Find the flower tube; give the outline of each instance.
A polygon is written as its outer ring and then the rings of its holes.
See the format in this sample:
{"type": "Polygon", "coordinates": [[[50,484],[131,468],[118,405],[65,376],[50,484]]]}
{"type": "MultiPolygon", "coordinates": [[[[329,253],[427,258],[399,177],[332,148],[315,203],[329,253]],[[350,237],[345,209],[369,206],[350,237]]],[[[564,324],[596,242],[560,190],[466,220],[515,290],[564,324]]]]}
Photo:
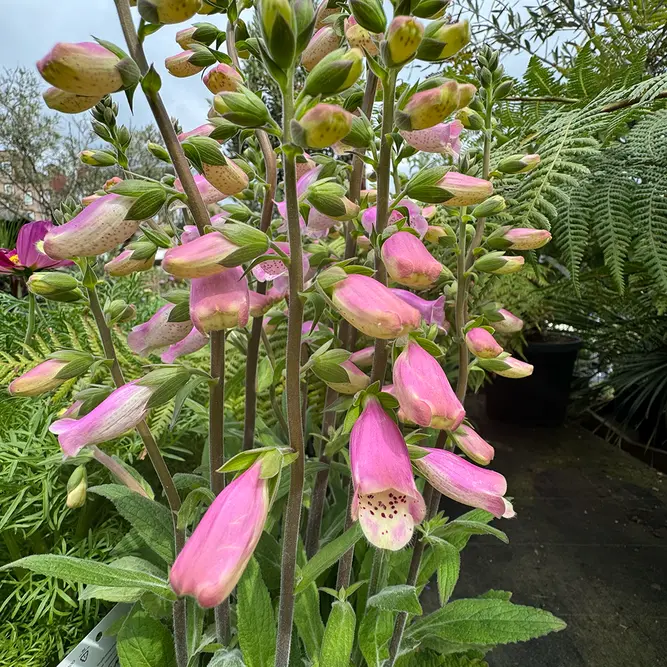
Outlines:
{"type": "Polygon", "coordinates": [[[127,342],[130,349],[136,354],[143,356],[176,343],[186,337],[192,328],[192,322],[188,320],[180,322],[169,322],[168,319],[175,304],[167,304],[162,307],[147,321],[140,325],[135,326],[128,335],[127,342]]]}

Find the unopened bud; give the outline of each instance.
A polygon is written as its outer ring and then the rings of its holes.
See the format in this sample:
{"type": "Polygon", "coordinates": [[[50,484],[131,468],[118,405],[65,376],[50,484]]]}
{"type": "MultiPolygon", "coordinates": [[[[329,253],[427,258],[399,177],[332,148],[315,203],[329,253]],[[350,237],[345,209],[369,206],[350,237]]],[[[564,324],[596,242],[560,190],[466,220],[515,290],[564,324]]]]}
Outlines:
{"type": "Polygon", "coordinates": [[[495,195],[490,197],[475,207],[472,212],[472,215],[477,218],[485,218],[502,212],[506,207],[506,203],[504,199],[501,195],[495,195]]]}
{"type": "Polygon", "coordinates": [[[450,0],[420,0],[412,10],[412,15],[425,19],[436,19],[441,17],[444,13],[450,2],[450,0]]]}
{"type": "Polygon", "coordinates": [[[363,69],[364,54],[360,49],[337,49],[320,60],[314,67],[306,79],[303,92],[314,97],[318,95],[331,95],[349,89],[359,78],[363,69]]]}
{"type": "Polygon", "coordinates": [[[321,181],[311,185],[307,192],[306,197],[313,207],[318,211],[324,215],[335,220],[349,220],[355,217],[359,211],[359,206],[351,201],[345,196],[346,188],[338,183],[330,181],[321,181]]]}
{"type": "Polygon", "coordinates": [[[76,289],[79,285],[78,281],[70,274],[59,272],[36,272],[31,275],[27,283],[28,288],[31,293],[48,298],[57,297],[76,289]]]}
{"type": "Polygon", "coordinates": [[[339,48],[340,42],[340,38],[333,27],[329,26],[324,26],[318,30],[312,38],[303,52],[301,58],[301,63],[308,73],[326,56],[339,48]]]}
{"type": "Polygon", "coordinates": [[[67,483],[67,495],[66,504],[69,509],[76,509],[81,507],[85,504],[87,495],[87,478],[86,467],[80,464],[71,475],[67,483]]]}
{"type": "Polygon", "coordinates": [[[385,40],[381,47],[382,54],[385,64],[389,67],[399,67],[410,61],[415,55],[421,43],[424,32],[424,25],[414,17],[406,16],[397,16],[392,21],[388,29],[385,40]]]}
{"type": "Polygon", "coordinates": [[[242,127],[256,128],[271,122],[271,116],[266,106],[260,97],[244,86],[239,84],[235,92],[224,91],[214,97],[214,106],[216,111],[226,120],[242,127]]]}
{"type": "Polygon", "coordinates": [[[484,120],[480,114],[469,107],[464,107],[457,113],[456,117],[463,125],[467,129],[478,131],[484,128],[484,120]]]}
{"type": "Polygon", "coordinates": [[[138,4],[139,13],[144,20],[156,24],[174,24],[183,22],[191,18],[198,12],[201,7],[201,0],[141,0],[138,4]]]}
{"type": "Polygon", "coordinates": [[[525,261],[523,256],[511,256],[505,255],[499,251],[489,253],[481,257],[475,262],[474,267],[478,271],[500,275],[510,274],[521,270],[525,261]]]}
{"type": "Polygon", "coordinates": [[[293,120],[291,127],[295,142],[302,147],[318,149],[328,147],[343,139],[352,129],[353,115],[340,106],[321,103],[308,110],[299,121],[293,120]]]}
{"type": "Polygon", "coordinates": [[[152,142],[148,142],[147,147],[148,151],[155,157],[161,161],[168,163],[171,163],[171,159],[167,150],[162,146],[158,144],[152,142]]]}
{"type": "Polygon", "coordinates": [[[429,62],[438,62],[452,57],[470,42],[470,28],[467,20],[455,23],[448,23],[444,20],[431,22],[425,30],[423,39],[419,47],[417,58],[429,62]]]}
{"type": "Polygon", "coordinates": [[[117,159],[115,155],[109,151],[103,150],[85,150],[80,153],[79,158],[81,162],[87,165],[97,167],[106,167],[116,165],[117,159]]]}
{"type": "Polygon", "coordinates": [[[347,41],[351,48],[358,48],[372,56],[377,56],[379,53],[379,48],[372,35],[368,30],[356,22],[355,18],[351,18],[346,22],[345,35],[347,41]]]}
{"type": "Polygon", "coordinates": [[[235,68],[220,62],[219,64],[207,71],[202,80],[206,86],[214,95],[225,91],[236,91],[243,82],[243,77],[235,68]]]}
{"type": "Polygon", "coordinates": [[[127,304],[122,298],[111,302],[104,310],[108,323],[125,322],[132,320],[136,315],[136,307],[131,304],[127,304]]]}
{"type": "Polygon", "coordinates": [[[348,5],[357,23],[372,33],[383,33],[386,28],[387,18],[383,6],[382,0],[349,0],[348,5]]]}
{"type": "Polygon", "coordinates": [[[296,51],[296,23],[293,9],[289,0],[259,0],[258,5],[261,31],[269,54],[278,66],[285,70],[293,64],[296,51]]]}
{"type": "Polygon", "coordinates": [[[96,96],[90,97],[67,92],[54,87],[52,87],[43,92],[43,98],[47,106],[52,109],[61,113],[74,114],[83,112],[92,108],[101,100],[96,96]]]}
{"type": "Polygon", "coordinates": [[[517,155],[513,155],[501,160],[497,167],[498,171],[509,174],[528,173],[537,167],[540,162],[540,156],[536,154],[523,155],[519,154],[517,155]]]}
{"type": "Polygon", "coordinates": [[[204,66],[191,63],[191,59],[195,54],[193,50],[188,50],[175,55],[165,58],[165,66],[172,75],[179,78],[184,78],[196,75],[204,69],[204,66]]]}
{"type": "Polygon", "coordinates": [[[372,126],[366,115],[353,116],[352,126],[350,132],[343,138],[342,143],[355,148],[369,148],[375,140],[375,134],[372,126]]]}

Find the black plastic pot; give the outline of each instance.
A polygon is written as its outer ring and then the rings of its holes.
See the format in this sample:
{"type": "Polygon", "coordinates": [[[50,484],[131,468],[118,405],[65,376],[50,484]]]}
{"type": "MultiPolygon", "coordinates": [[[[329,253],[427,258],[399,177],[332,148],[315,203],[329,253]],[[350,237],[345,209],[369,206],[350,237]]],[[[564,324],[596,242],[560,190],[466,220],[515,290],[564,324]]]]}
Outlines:
{"type": "Polygon", "coordinates": [[[553,427],[562,425],[566,416],[569,399],[570,386],[578,352],[583,342],[577,337],[559,335],[552,339],[536,342],[529,342],[524,350],[526,360],[534,366],[533,375],[522,379],[512,379],[496,376],[486,390],[488,416],[492,419],[515,424],[553,427]]]}

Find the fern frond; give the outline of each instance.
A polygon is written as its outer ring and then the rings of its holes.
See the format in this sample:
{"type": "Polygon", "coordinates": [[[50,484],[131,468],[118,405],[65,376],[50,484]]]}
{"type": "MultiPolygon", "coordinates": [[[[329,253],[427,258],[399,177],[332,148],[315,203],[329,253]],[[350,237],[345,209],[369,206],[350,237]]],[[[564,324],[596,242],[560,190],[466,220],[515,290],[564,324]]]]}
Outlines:
{"type": "Polygon", "coordinates": [[[667,177],[662,170],[651,170],[645,182],[638,184],[633,202],[635,213],[635,218],[639,223],[639,235],[638,239],[640,255],[643,257],[650,274],[663,291],[667,290],[667,177]]]}

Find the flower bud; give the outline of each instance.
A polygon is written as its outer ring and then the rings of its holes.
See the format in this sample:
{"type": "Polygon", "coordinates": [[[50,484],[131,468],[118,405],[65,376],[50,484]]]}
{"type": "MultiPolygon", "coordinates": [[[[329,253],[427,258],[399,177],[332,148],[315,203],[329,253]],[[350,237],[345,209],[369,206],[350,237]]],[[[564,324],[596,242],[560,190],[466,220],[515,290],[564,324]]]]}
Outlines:
{"type": "Polygon", "coordinates": [[[501,358],[491,359],[479,359],[478,363],[480,367],[504,377],[514,379],[519,379],[530,376],[533,372],[534,366],[512,357],[509,355],[501,358]]]}
{"type": "Polygon", "coordinates": [[[127,220],[126,216],[137,199],[113,194],[107,194],[94,201],[67,223],[53,228],[49,231],[44,240],[44,252],[50,257],[56,259],[66,259],[95,256],[112,250],[118,245],[132,236],[138,229],[141,221],[127,220]]]}
{"type": "Polygon", "coordinates": [[[224,119],[242,127],[249,127],[253,128],[260,127],[271,122],[270,113],[261,98],[244,86],[238,84],[235,92],[224,91],[214,97],[214,108],[224,119]]]}
{"type": "Polygon", "coordinates": [[[345,37],[350,47],[360,49],[364,52],[374,57],[379,54],[379,48],[372,35],[366,28],[357,23],[352,16],[345,24],[345,37]]]}
{"type": "Polygon", "coordinates": [[[303,52],[301,58],[301,63],[308,73],[327,55],[338,49],[340,43],[340,39],[332,26],[324,26],[316,32],[303,52]]]}
{"type": "Polygon", "coordinates": [[[496,517],[511,518],[515,516],[511,503],[504,498],[507,488],[506,479],[498,473],[476,466],[457,455],[444,449],[422,448],[427,451],[427,455],[414,461],[414,465],[431,485],[440,493],[462,504],[483,509],[491,513],[496,517]]]}
{"type": "Polygon", "coordinates": [[[437,280],[442,271],[442,264],[433,257],[419,239],[410,232],[400,231],[392,235],[383,243],[381,252],[383,261],[388,274],[392,280],[402,285],[417,289],[430,286],[437,280]]]}
{"type": "Polygon", "coordinates": [[[429,128],[422,130],[408,131],[402,130],[400,134],[410,146],[421,152],[447,154],[454,157],[458,156],[460,149],[460,141],[459,136],[463,128],[462,123],[457,120],[447,123],[441,123],[429,128]]]}
{"type": "Polygon", "coordinates": [[[332,286],[332,300],[337,310],[347,321],[364,334],[375,338],[392,339],[406,334],[419,328],[421,323],[421,316],[418,310],[406,303],[375,279],[359,274],[350,274],[332,286]]]}
{"type": "Polygon", "coordinates": [[[234,68],[224,63],[220,63],[208,70],[203,77],[203,81],[206,86],[214,95],[225,91],[236,91],[243,82],[243,76],[234,68]]]}
{"type": "Polygon", "coordinates": [[[109,151],[101,150],[84,150],[79,154],[79,158],[82,163],[90,166],[99,167],[104,167],[113,166],[117,163],[117,159],[115,155],[109,151]]]}
{"type": "Polygon", "coordinates": [[[429,62],[438,62],[452,57],[470,42],[470,29],[468,20],[451,24],[443,20],[431,22],[427,27],[417,53],[417,58],[429,62]]]}
{"type": "Polygon", "coordinates": [[[506,248],[512,250],[532,250],[540,248],[550,242],[552,237],[550,232],[546,230],[533,229],[529,228],[514,228],[505,232],[501,238],[510,244],[506,248]]]}
{"type": "Polygon", "coordinates": [[[445,318],[445,297],[441,296],[435,300],[431,301],[423,298],[407,290],[392,288],[392,293],[419,311],[424,323],[428,325],[435,324],[441,331],[448,332],[450,324],[445,318]]]}
{"type": "Polygon", "coordinates": [[[444,13],[450,2],[450,0],[419,0],[415,7],[412,8],[412,14],[420,18],[429,19],[436,19],[441,17],[444,13]]]}
{"type": "Polygon", "coordinates": [[[439,201],[449,206],[467,206],[477,204],[486,200],[493,192],[493,185],[490,181],[470,176],[449,170],[445,175],[436,185],[444,191],[442,200],[439,201]]]}
{"type": "Polygon", "coordinates": [[[417,343],[410,340],[394,363],[393,376],[394,382],[393,391],[405,416],[409,421],[424,427],[451,430],[456,429],[465,416],[464,408],[454,392],[439,362],[417,343]]]}
{"type": "Polygon", "coordinates": [[[61,90],[55,87],[50,87],[42,95],[47,106],[51,109],[63,113],[74,114],[83,112],[92,108],[100,101],[101,97],[97,96],[85,96],[76,94],[61,90]]]}
{"type": "Polygon", "coordinates": [[[78,288],[79,284],[76,278],[70,274],[58,272],[36,272],[31,275],[27,282],[28,289],[31,293],[48,298],[53,297],[57,297],[78,288]]]}
{"type": "Polygon", "coordinates": [[[189,319],[182,321],[168,321],[175,306],[174,304],[166,304],[157,311],[148,321],[134,327],[128,335],[127,340],[128,346],[135,354],[144,357],[153,352],[158,351],[183,339],[190,332],[192,325],[189,319]]]}
{"type": "Polygon", "coordinates": [[[491,333],[482,327],[471,328],[466,334],[465,339],[469,351],[477,357],[482,358],[493,358],[497,357],[503,352],[503,348],[498,344],[491,333]]]}
{"type": "Polygon", "coordinates": [[[315,10],[313,0],[292,0],[292,6],[295,19],[296,51],[297,55],[302,53],[311,39],[313,35],[315,24],[315,10]]]}
{"type": "Polygon", "coordinates": [[[348,5],[357,23],[370,32],[378,34],[385,31],[387,23],[386,15],[383,6],[382,0],[349,0],[348,5]]]}
{"type": "Polygon", "coordinates": [[[369,369],[372,367],[374,355],[374,346],[368,346],[356,352],[352,353],[348,360],[358,368],[363,369],[369,369]]]}
{"type": "Polygon", "coordinates": [[[125,250],[104,265],[104,269],[109,275],[118,277],[129,275],[133,273],[146,271],[152,269],[157,248],[152,242],[142,242],[132,245],[136,246],[125,250]],[[152,250],[150,255],[138,258],[133,256],[138,251],[143,255],[152,250]],[[145,252],[140,252],[145,249],[141,246],[146,246],[145,252]]]}
{"type": "Polygon", "coordinates": [[[122,89],[124,84],[119,65],[122,61],[118,56],[99,44],[87,42],[73,44],[60,42],[56,44],[47,55],[37,63],[37,68],[41,75],[47,82],[61,90],[83,96],[100,98],[105,95],[122,89]]]}
{"type": "Polygon", "coordinates": [[[519,154],[510,156],[500,161],[500,162],[497,166],[497,170],[504,173],[511,174],[528,173],[537,167],[540,162],[540,156],[536,154],[523,155],[519,154]]]}
{"type": "Polygon", "coordinates": [[[257,4],[260,17],[260,25],[265,44],[270,56],[277,65],[286,71],[293,63],[296,51],[296,23],[293,10],[289,0],[260,0],[257,4]]]}
{"type": "Polygon", "coordinates": [[[83,506],[86,502],[87,490],[88,486],[86,469],[85,465],[79,465],[70,476],[67,483],[67,493],[66,504],[69,509],[77,509],[83,506]]]}
{"type": "Polygon", "coordinates": [[[246,326],[249,318],[249,295],[247,279],[244,275],[241,267],[227,269],[210,277],[193,279],[191,283],[190,302],[190,315],[192,322],[200,333],[207,334],[213,331],[219,331],[231,328],[246,326]]]}
{"type": "Polygon", "coordinates": [[[510,274],[521,270],[525,261],[523,256],[515,256],[503,255],[502,252],[491,252],[481,257],[475,262],[474,267],[478,271],[500,275],[510,274]]]}
{"type": "Polygon", "coordinates": [[[260,459],[225,487],[208,509],[179,554],[170,571],[169,583],[178,596],[189,595],[195,598],[200,607],[211,608],[220,604],[231,594],[249,562],[262,534],[270,506],[269,479],[262,479],[262,463],[260,459]]]}
{"type": "Polygon", "coordinates": [[[174,24],[183,22],[193,17],[200,9],[202,4],[201,0],[141,0],[138,4],[139,13],[144,20],[156,24],[174,24]]]}
{"type": "Polygon", "coordinates": [[[123,299],[118,299],[111,302],[104,310],[106,320],[111,324],[119,322],[126,322],[132,320],[136,315],[136,307],[131,304],[127,304],[123,299]]]}
{"type": "Polygon", "coordinates": [[[497,332],[508,334],[518,332],[522,330],[524,323],[522,319],[516,316],[509,311],[501,308],[497,312],[498,315],[502,317],[502,319],[497,321],[493,321],[492,325],[497,332]]]}
{"type": "Polygon", "coordinates": [[[194,39],[194,34],[197,30],[197,26],[192,26],[180,30],[176,33],[175,40],[180,47],[184,50],[188,50],[193,44],[197,44],[198,40],[194,39]]]}
{"type": "Polygon", "coordinates": [[[343,48],[334,51],[323,57],[313,68],[307,77],[304,86],[304,92],[314,97],[318,95],[332,95],[347,90],[359,79],[363,69],[364,56],[362,50],[355,48],[347,50],[343,48]]]}
{"type": "Polygon", "coordinates": [[[368,118],[363,113],[358,116],[354,115],[350,132],[342,139],[342,144],[356,148],[369,148],[375,140],[375,134],[372,126],[368,118]]]}
{"type": "Polygon", "coordinates": [[[60,372],[68,365],[69,361],[58,359],[47,359],[11,382],[8,387],[9,393],[13,396],[30,397],[34,397],[50,391],[58,387],[66,381],[57,377],[60,372]]]}
{"type": "Polygon", "coordinates": [[[440,86],[415,93],[409,100],[403,109],[397,110],[396,115],[396,123],[400,130],[421,130],[429,128],[440,123],[448,116],[457,109],[459,102],[459,86],[456,81],[450,80],[440,86]]]}
{"type": "Polygon", "coordinates": [[[439,243],[441,238],[446,238],[451,236],[447,229],[445,227],[437,225],[429,225],[426,233],[424,239],[430,243],[437,244],[439,243]]]}
{"type": "Polygon", "coordinates": [[[391,21],[384,40],[381,46],[382,55],[385,63],[388,67],[400,67],[410,61],[416,54],[424,34],[424,25],[414,17],[406,16],[397,16],[391,21]]]}
{"type": "MultiPolygon", "coordinates": [[[[221,192],[208,182],[205,176],[197,174],[194,177],[195,184],[205,204],[212,204],[224,199],[227,195],[221,192]]],[[[184,192],[184,190],[180,179],[176,179],[174,186],[175,189],[180,192],[184,192]]]]}
{"type": "Polygon", "coordinates": [[[472,212],[472,215],[477,218],[484,218],[495,215],[503,211],[506,207],[506,203],[504,199],[501,195],[495,195],[490,197],[474,208],[472,212]]]}
{"type": "Polygon", "coordinates": [[[351,130],[353,118],[352,114],[345,110],[341,106],[320,103],[307,111],[299,121],[293,120],[291,128],[295,142],[302,147],[318,149],[326,148],[343,139],[351,130]]]}
{"type": "Polygon", "coordinates": [[[494,448],[477,434],[472,428],[462,423],[457,430],[452,435],[457,446],[466,456],[479,465],[487,465],[493,460],[495,453],[494,448]]]}
{"type": "Polygon", "coordinates": [[[200,333],[197,329],[193,327],[189,334],[180,341],[169,346],[166,351],[162,353],[161,358],[162,363],[167,364],[173,364],[177,358],[191,354],[201,349],[207,345],[209,341],[208,336],[200,333]]]}
{"type": "Polygon", "coordinates": [[[219,192],[223,193],[224,196],[230,196],[238,193],[248,187],[249,181],[247,174],[231,159],[225,158],[225,164],[209,164],[204,161],[203,166],[204,176],[209,183],[219,192]]]}
{"type": "Polygon", "coordinates": [[[345,196],[346,188],[340,184],[330,181],[319,181],[310,186],[307,191],[306,196],[309,203],[318,211],[329,218],[339,221],[353,219],[359,212],[359,206],[350,200],[345,196]]]}
{"type": "Polygon", "coordinates": [[[484,119],[478,112],[468,107],[464,107],[457,113],[456,117],[463,125],[467,129],[478,131],[484,129],[484,119]]]}
{"type": "Polygon", "coordinates": [[[370,378],[358,368],[355,364],[348,360],[346,360],[337,365],[340,368],[347,374],[348,378],[347,382],[333,382],[329,381],[324,377],[322,377],[323,381],[331,388],[340,394],[349,395],[353,395],[360,391],[367,388],[370,384],[370,378]]]}
{"type": "Polygon", "coordinates": [[[201,72],[204,68],[204,66],[193,64],[189,60],[195,55],[193,51],[187,50],[175,55],[165,58],[165,67],[174,77],[183,78],[193,76],[201,72]]]}

